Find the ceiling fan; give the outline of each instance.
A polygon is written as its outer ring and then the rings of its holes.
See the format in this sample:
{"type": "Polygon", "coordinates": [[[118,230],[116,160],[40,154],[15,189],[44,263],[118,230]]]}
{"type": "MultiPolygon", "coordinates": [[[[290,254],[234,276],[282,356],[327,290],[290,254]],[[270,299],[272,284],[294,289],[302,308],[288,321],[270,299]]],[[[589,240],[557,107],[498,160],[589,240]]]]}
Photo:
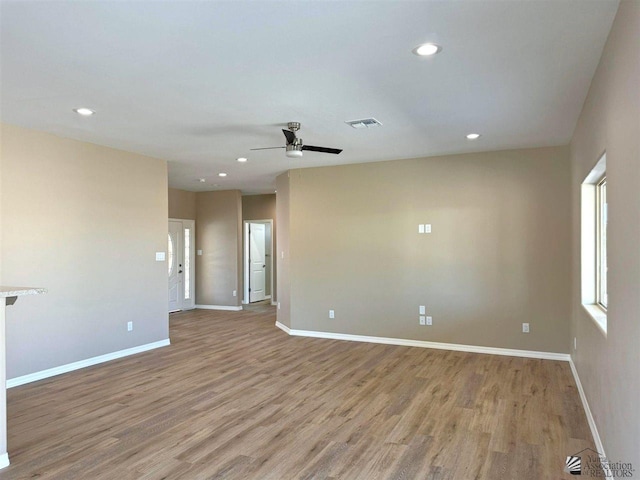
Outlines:
{"type": "Polygon", "coordinates": [[[289,122],[287,125],[289,130],[282,129],[286,139],[286,146],[282,147],[275,147],[255,148],[250,150],[260,150],[282,148],[286,148],[286,157],[298,158],[302,157],[304,150],[325,153],[338,154],[342,152],[342,149],[322,147],[308,145],[304,145],[302,139],[297,137],[295,132],[299,131],[301,124],[298,122],[289,122]]]}

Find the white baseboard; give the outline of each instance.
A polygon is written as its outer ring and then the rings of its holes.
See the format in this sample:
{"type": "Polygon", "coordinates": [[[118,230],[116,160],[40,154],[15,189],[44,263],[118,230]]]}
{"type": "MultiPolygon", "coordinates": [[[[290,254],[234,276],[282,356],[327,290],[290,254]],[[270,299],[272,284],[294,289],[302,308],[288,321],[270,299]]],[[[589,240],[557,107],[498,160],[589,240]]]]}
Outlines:
{"type": "Polygon", "coordinates": [[[189,306],[174,310],[169,310],[169,314],[181,312],[185,312],[188,311],[193,310],[197,307],[194,305],[193,306],[189,306]]]}
{"type": "Polygon", "coordinates": [[[6,380],[6,388],[11,388],[33,382],[87,367],[143,352],[161,347],[170,345],[170,339],[163,340],[102,355],[64,365],[14,378],[6,380]]]}
{"type": "Polygon", "coordinates": [[[474,353],[488,354],[531,358],[564,361],[570,361],[570,355],[561,353],[522,350],[459,344],[455,344],[425,341],[383,337],[357,335],[292,329],[276,321],[276,326],[292,336],[299,336],[331,339],[384,344],[459,351],[474,353]]]}
{"type": "Polygon", "coordinates": [[[241,306],[236,306],[214,305],[199,305],[199,304],[194,307],[197,309],[215,310],[232,311],[240,311],[244,308],[241,306]]]}
{"type": "MultiPolygon", "coordinates": [[[[572,359],[569,360],[572,373],[577,386],[578,390],[588,422],[596,449],[601,455],[606,456],[603,444],[599,435],[595,421],[591,411],[575,365],[572,359]]],[[[607,478],[614,478],[612,477],[604,477],[607,478]]]]}
{"type": "Polygon", "coordinates": [[[290,335],[291,335],[291,329],[285,325],[278,321],[276,321],[275,325],[286,333],[290,335]]]}
{"type": "Polygon", "coordinates": [[[6,467],[10,465],[10,463],[8,453],[3,453],[5,454],[0,455],[0,469],[6,468],[6,467]]]}

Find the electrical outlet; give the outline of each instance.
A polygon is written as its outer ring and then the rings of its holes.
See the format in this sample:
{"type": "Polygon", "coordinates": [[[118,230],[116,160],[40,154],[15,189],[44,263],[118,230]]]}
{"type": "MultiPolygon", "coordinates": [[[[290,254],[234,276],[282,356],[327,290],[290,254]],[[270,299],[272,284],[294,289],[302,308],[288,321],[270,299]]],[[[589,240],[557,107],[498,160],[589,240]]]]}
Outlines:
{"type": "Polygon", "coordinates": [[[335,314],[334,310],[329,310],[329,317],[330,319],[334,319],[335,318],[335,314]]]}
{"type": "Polygon", "coordinates": [[[529,328],[529,323],[523,323],[522,326],[522,332],[525,333],[529,333],[530,329],[529,328]]]}
{"type": "Polygon", "coordinates": [[[134,322],[131,321],[127,322],[127,331],[129,331],[129,332],[133,330],[133,323],[134,322]]]}
{"type": "Polygon", "coordinates": [[[431,233],[431,224],[425,224],[424,229],[427,234],[431,233]]]}
{"type": "Polygon", "coordinates": [[[232,293],[233,297],[236,297],[237,295],[237,291],[235,290],[234,289],[232,293]]]}
{"type": "Polygon", "coordinates": [[[426,325],[431,326],[432,324],[432,318],[431,316],[427,316],[426,319],[426,325]]]}
{"type": "Polygon", "coordinates": [[[418,227],[418,233],[420,234],[424,234],[425,232],[425,225],[423,224],[419,224],[418,227]]]}
{"type": "Polygon", "coordinates": [[[426,321],[425,316],[421,315],[420,317],[419,315],[419,324],[421,325],[425,325],[426,323],[426,321]]]}

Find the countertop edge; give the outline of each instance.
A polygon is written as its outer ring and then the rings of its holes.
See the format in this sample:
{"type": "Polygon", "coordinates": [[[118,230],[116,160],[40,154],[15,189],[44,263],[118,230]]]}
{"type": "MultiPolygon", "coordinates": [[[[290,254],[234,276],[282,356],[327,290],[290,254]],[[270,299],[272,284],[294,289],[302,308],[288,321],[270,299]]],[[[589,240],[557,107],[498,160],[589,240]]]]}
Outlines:
{"type": "Polygon", "coordinates": [[[47,289],[38,287],[24,287],[4,286],[0,286],[0,298],[13,297],[31,295],[35,295],[47,293],[47,289]]]}

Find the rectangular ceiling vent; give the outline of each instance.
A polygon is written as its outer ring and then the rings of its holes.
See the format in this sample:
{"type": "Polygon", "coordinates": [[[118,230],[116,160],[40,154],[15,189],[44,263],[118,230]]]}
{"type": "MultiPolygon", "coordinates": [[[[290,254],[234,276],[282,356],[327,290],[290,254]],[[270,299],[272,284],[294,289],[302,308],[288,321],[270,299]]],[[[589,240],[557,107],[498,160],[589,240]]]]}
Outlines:
{"type": "Polygon", "coordinates": [[[362,119],[347,121],[345,123],[356,129],[369,128],[379,126],[383,124],[374,118],[365,118],[367,119],[362,119]]]}

